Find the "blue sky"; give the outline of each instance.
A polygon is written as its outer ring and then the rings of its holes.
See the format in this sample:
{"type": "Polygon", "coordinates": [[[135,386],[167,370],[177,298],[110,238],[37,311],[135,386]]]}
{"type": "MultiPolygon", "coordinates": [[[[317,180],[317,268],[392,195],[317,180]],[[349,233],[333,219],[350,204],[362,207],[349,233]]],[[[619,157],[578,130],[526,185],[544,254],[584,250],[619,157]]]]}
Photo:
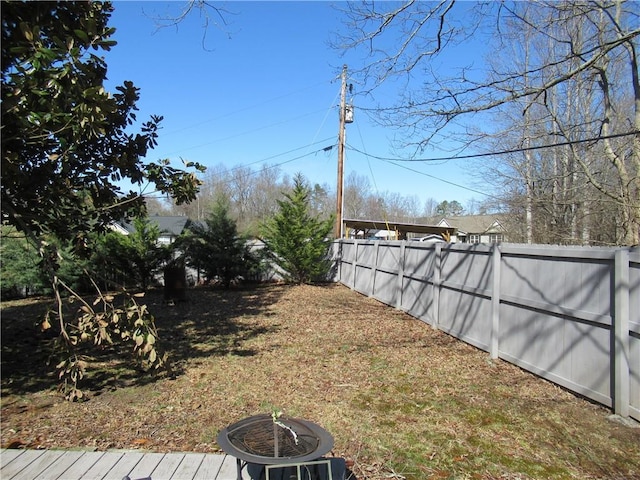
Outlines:
{"type": "MultiPolygon", "coordinates": [[[[223,14],[227,25],[212,25],[220,19],[212,13],[208,29],[199,13],[193,13],[176,27],[158,28],[158,17],[178,15],[184,4],[179,2],[142,2],[116,1],[110,25],[116,28],[117,45],[107,55],[109,88],[130,79],[141,91],[138,120],[145,120],[152,114],[164,116],[158,147],[151,152],[149,159],[169,158],[178,167],[181,158],[212,167],[221,163],[230,169],[242,165],[257,169],[264,164],[281,164],[281,169],[290,175],[300,172],[312,183],[326,184],[335,192],[337,172],[337,148],[327,153],[321,150],[337,142],[340,82],[339,75],[343,64],[358,66],[355,58],[343,57],[328,45],[333,34],[342,27],[340,11],[329,2],[229,2],[223,5],[230,12],[223,14]]],[[[368,178],[374,191],[417,195],[422,205],[426,199],[457,200],[464,204],[471,198],[482,199],[477,193],[453,186],[432,176],[473,188],[473,179],[466,176],[464,163],[457,161],[442,163],[411,163],[408,170],[347,149],[345,161],[345,178],[352,170],[368,178]]],[[[355,121],[347,126],[347,143],[368,154],[386,157],[397,156],[392,144],[395,131],[376,126],[359,108],[358,102],[376,102],[375,98],[354,97],[355,121]]],[[[429,157],[445,156],[450,153],[430,151],[429,157]]]]}

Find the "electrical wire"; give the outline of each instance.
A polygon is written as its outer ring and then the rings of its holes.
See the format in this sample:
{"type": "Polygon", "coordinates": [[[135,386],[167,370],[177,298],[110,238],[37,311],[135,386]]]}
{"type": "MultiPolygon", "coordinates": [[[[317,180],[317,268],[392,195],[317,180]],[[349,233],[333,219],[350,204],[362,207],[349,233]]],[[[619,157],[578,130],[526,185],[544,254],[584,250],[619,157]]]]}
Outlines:
{"type": "MultiPolygon", "coordinates": [[[[330,145],[332,146],[327,146],[314,151],[305,153],[297,157],[292,158],[276,164],[267,166],[266,169],[276,168],[282,165],[287,164],[305,157],[316,154],[322,152],[326,152],[331,150],[335,145],[330,145]]],[[[232,168],[231,171],[235,169],[261,162],[266,160],[257,161],[252,163],[239,166],[232,168]]],[[[258,172],[252,172],[253,174],[258,172]]],[[[320,141],[316,143],[321,143],[320,141]]]]}
{"type": "Polygon", "coordinates": [[[415,158],[407,159],[377,156],[359,150],[354,147],[350,146],[352,150],[372,158],[385,161],[406,162],[436,162],[486,157],[490,156],[494,156],[538,150],[591,142],[596,142],[601,140],[617,138],[640,134],[640,131],[634,131],[630,132],[596,137],[587,139],[561,142],[553,144],[528,147],[523,147],[514,149],[483,153],[451,156],[449,157],[415,158]]]}
{"type": "MultiPolygon", "coordinates": [[[[313,151],[305,153],[296,157],[288,159],[279,163],[265,167],[266,170],[273,169],[306,157],[312,155],[322,152],[327,152],[333,149],[337,144],[333,144],[313,151]]],[[[308,148],[309,144],[305,146],[296,148],[286,152],[268,157],[264,159],[249,163],[233,167],[228,170],[230,172],[266,161],[273,158],[291,153],[298,150],[308,148]]],[[[152,196],[161,191],[157,190],[153,191],[147,193],[141,192],[143,197],[158,198],[164,198],[164,196],[152,196]]],[[[247,173],[247,176],[255,175],[261,171],[252,171],[247,173]]],[[[330,139],[319,141],[314,143],[316,144],[325,142],[330,139]]]]}
{"type": "MultiPolygon", "coordinates": [[[[334,137],[328,137],[328,138],[311,143],[304,146],[300,147],[281,153],[277,154],[258,160],[239,166],[234,167],[230,169],[232,171],[236,169],[253,165],[265,162],[269,160],[289,154],[299,150],[307,149],[312,146],[322,143],[326,143],[334,137]]],[[[313,152],[307,152],[304,156],[316,153],[320,151],[325,151],[332,148],[332,146],[329,146],[313,152]]],[[[282,164],[289,163],[289,159],[282,164]]],[[[297,160],[302,157],[296,157],[297,160]]]]}
{"type": "Polygon", "coordinates": [[[218,115],[218,116],[181,128],[167,132],[163,132],[163,135],[168,136],[188,130],[225,118],[235,115],[272,102],[277,101],[308,90],[331,81],[324,80],[317,83],[300,89],[265,100],[261,102],[218,115]]]}
{"type": "Polygon", "coordinates": [[[201,144],[194,146],[182,148],[178,151],[175,151],[163,154],[167,157],[176,154],[186,151],[195,149],[210,145],[219,142],[228,140],[252,133],[270,128],[276,126],[284,124],[310,116],[320,112],[324,112],[326,109],[322,109],[300,115],[296,117],[266,125],[250,130],[245,131],[225,137],[220,138],[201,144]]]}
{"type": "MultiPolygon", "coordinates": [[[[323,80],[312,85],[271,98],[258,103],[216,116],[212,118],[181,128],[167,132],[162,131],[161,134],[164,138],[182,132],[225,118],[230,117],[237,114],[297,94],[327,83],[327,80],[323,80]]],[[[206,143],[194,146],[183,148],[178,151],[169,152],[165,156],[170,156],[188,150],[199,148],[210,145],[217,142],[228,140],[241,136],[297,120],[326,110],[322,109],[300,115],[296,117],[253,129],[210,141],[206,143]]],[[[326,113],[320,128],[324,125],[324,124],[329,113],[326,113]]],[[[313,140],[315,141],[320,130],[319,128],[313,140]]],[[[336,102],[334,98],[332,105],[336,102]]]]}
{"type": "MultiPolygon", "coordinates": [[[[484,196],[497,199],[499,197],[468,187],[464,186],[448,180],[411,168],[396,162],[395,160],[388,159],[380,157],[373,156],[371,157],[385,162],[386,163],[393,165],[418,174],[456,187],[465,190],[480,194],[484,196]]],[[[347,144],[346,146],[350,149],[366,155],[366,153],[360,151],[347,144]]]]}
{"type": "MultiPolygon", "coordinates": [[[[376,193],[379,197],[380,194],[379,191],[371,163],[369,158],[367,155],[367,162],[376,193]]],[[[386,227],[386,231],[391,231],[388,220],[387,210],[383,203],[383,212],[384,220],[386,227]]],[[[365,144],[358,122],[356,122],[356,128],[359,134],[361,143],[366,151],[365,144]]]]}
{"type": "MultiPolygon", "coordinates": [[[[378,188],[371,164],[370,160],[370,156],[366,153],[365,153],[367,159],[367,163],[375,189],[377,194],[379,194],[378,188]]],[[[366,148],[364,140],[358,122],[355,122],[357,131],[358,131],[361,143],[366,152],[366,148]]]]}
{"type": "MultiPolygon", "coordinates": [[[[339,95],[340,95],[340,91],[337,91],[336,95],[332,100],[329,107],[326,111],[325,115],[322,121],[313,138],[312,142],[314,142],[319,134],[324,125],[325,124],[329,114],[332,110],[339,95]]],[[[312,144],[309,145],[313,145],[313,143],[312,144]]]]}
{"type": "Polygon", "coordinates": [[[404,169],[439,181],[456,187],[461,189],[480,194],[484,196],[496,199],[500,199],[497,196],[468,187],[464,186],[424,172],[417,170],[395,162],[390,160],[383,160],[385,162],[404,169]]]}

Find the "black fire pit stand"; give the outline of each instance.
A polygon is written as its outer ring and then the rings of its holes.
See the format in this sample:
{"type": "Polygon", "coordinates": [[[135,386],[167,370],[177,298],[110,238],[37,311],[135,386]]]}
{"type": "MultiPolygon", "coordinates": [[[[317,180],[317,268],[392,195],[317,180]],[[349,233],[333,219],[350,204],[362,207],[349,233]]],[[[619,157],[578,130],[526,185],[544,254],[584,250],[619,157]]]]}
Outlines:
{"type": "Polygon", "coordinates": [[[344,460],[340,458],[321,458],[333,448],[333,438],[331,434],[315,423],[300,419],[281,416],[275,419],[269,413],[249,417],[239,421],[222,430],[217,437],[217,441],[222,450],[229,455],[236,457],[238,480],[242,480],[242,471],[245,467],[252,480],[344,480],[346,468],[344,460]]]}

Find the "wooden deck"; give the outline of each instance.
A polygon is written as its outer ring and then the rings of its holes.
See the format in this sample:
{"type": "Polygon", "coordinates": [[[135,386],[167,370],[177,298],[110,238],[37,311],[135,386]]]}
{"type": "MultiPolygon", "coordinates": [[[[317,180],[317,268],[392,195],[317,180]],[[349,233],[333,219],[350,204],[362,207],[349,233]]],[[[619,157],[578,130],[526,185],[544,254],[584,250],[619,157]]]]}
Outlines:
{"type": "MultiPolygon", "coordinates": [[[[142,479],[163,480],[237,480],[236,458],[220,454],[188,453],[147,453],[136,451],[109,451],[105,452],[62,450],[36,450],[4,449],[0,452],[0,479],[5,480],[121,480],[127,476],[134,480],[142,479]]],[[[249,478],[243,470],[243,478],[249,478]]]]}

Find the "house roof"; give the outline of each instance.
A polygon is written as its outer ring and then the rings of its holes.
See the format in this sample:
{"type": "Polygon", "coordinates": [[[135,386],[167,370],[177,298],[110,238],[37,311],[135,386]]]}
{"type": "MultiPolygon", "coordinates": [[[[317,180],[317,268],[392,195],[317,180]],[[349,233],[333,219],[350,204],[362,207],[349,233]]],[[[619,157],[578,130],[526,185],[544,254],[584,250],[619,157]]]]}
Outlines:
{"type": "MultiPolygon", "coordinates": [[[[189,218],[185,216],[170,216],[151,215],[148,218],[151,223],[157,226],[162,236],[179,236],[187,227],[190,222],[189,218]]],[[[132,223],[126,222],[123,225],[128,232],[133,232],[135,229],[132,223]]]]}
{"type": "Polygon", "coordinates": [[[497,215],[466,215],[468,216],[450,217],[443,217],[437,225],[448,226],[457,228],[460,233],[471,234],[478,234],[498,232],[502,232],[505,230],[501,223],[497,215]]]}

